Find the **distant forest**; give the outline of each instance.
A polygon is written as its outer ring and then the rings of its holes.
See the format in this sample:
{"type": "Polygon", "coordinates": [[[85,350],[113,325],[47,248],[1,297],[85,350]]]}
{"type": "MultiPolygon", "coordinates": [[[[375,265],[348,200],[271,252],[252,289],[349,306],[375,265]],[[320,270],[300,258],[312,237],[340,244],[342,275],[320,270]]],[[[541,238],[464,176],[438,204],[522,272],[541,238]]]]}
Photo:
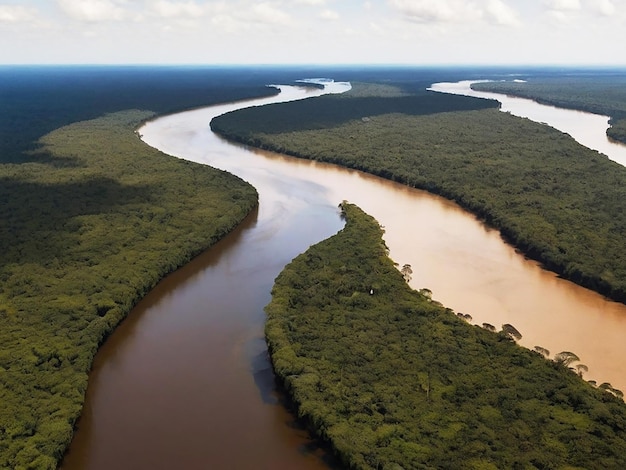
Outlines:
{"type": "Polygon", "coordinates": [[[248,75],[232,69],[141,67],[67,67],[58,66],[38,67],[6,67],[0,67],[0,162],[18,163],[30,160],[23,152],[37,147],[37,140],[44,135],[64,125],[95,118],[108,113],[131,109],[146,110],[161,114],[168,113],[189,108],[254,97],[276,94],[277,90],[266,86],[268,77],[248,75]]]}
{"type": "Polygon", "coordinates": [[[594,73],[584,72],[561,74],[554,76],[530,76],[526,82],[514,82],[510,80],[478,83],[471,85],[474,90],[497,92],[532,99],[539,102],[565,108],[575,109],[610,116],[610,126],[607,130],[607,136],[617,141],[626,143],[626,70],[616,71],[606,70],[594,73]]]}

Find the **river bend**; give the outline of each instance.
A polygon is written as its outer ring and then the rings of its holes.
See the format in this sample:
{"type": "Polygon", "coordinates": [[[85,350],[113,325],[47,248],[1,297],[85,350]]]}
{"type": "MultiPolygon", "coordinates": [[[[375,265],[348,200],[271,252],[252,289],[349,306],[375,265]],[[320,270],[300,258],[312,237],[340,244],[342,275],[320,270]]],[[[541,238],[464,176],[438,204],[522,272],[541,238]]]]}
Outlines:
{"type": "MultiPolygon", "coordinates": [[[[626,390],[626,307],[553,275],[507,246],[499,235],[453,203],[432,195],[352,170],[256,150],[224,141],[208,129],[212,117],[239,107],[307,97],[322,91],[284,86],[276,97],[199,109],[158,118],[139,129],[145,142],[171,155],[220,168],[241,176],[257,188],[260,198],[259,208],[235,231],[202,256],[164,280],[137,307],[98,352],[78,430],[63,466],[64,470],[207,468],[267,469],[307,469],[328,468],[328,464],[278,401],[263,339],[264,307],[269,301],[274,278],[293,257],[342,228],[337,206],[344,198],[360,206],[385,226],[385,238],[392,258],[401,265],[409,262],[413,268],[412,287],[432,289],[434,298],[455,311],[472,314],[474,323],[512,324],[523,334],[522,343],[531,348],[537,344],[553,352],[574,351],[589,368],[588,378],[611,382],[614,387],[626,390]]],[[[326,91],[339,92],[349,89],[349,84],[330,83],[326,91]]]]}

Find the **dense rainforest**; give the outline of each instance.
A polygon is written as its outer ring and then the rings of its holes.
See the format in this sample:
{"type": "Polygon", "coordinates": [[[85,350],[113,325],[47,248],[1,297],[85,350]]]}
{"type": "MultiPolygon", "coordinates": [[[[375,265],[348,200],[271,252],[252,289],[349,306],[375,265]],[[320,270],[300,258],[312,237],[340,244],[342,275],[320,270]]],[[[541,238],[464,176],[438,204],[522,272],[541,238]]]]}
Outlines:
{"type": "Polygon", "coordinates": [[[626,143],[626,70],[616,71],[607,70],[602,73],[580,72],[554,76],[528,76],[526,81],[497,81],[476,83],[471,86],[476,90],[502,93],[532,99],[538,102],[565,108],[575,109],[610,116],[610,126],[607,130],[607,136],[617,141],[626,143]]]}
{"type": "Polygon", "coordinates": [[[133,306],[158,280],[207,248],[235,227],[257,204],[257,191],[239,179],[220,171],[165,156],[142,143],[134,131],[139,124],[155,115],[193,107],[278,93],[266,84],[288,82],[302,77],[303,70],[265,69],[244,71],[240,68],[194,67],[0,66],[0,242],[3,252],[0,262],[0,445],[0,469],[55,469],[72,437],[74,425],[81,411],[89,372],[96,349],[133,306]],[[152,111],[128,111],[135,108],[152,111]]]}
{"type": "Polygon", "coordinates": [[[37,139],[60,127],[74,122],[92,119],[107,113],[130,109],[148,110],[161,114],[202,106],[275,94],[277,90],[266,85],[275,84],[288,84],[300,79],[314,77],[332,77],[337,80],[353,80],[383,82],[391,80],[409,90],[423,89],[434,81],[488,78],[496,78],[509,71],[498,68],[458,68],[454,69],[420,68],[330,67],[325,68],[306,66],[280,67],[273,66],[253,67],[186,66],[180,67],[146,66],[0,66],[0,162],[21,162],[29,160],[24,151],[37,147],[37,139]]]}
{"type": "Polygon", "coordinates": [[[74,424],[82,409],[88,375],[96,349],[133,306],[163,276],[182,265],[232,230],[257,204],[256,190],[238,178],[223,172],[171,158],[146,146],[135,133],[136,126],[156,113],[277,93],[266,84],[301,77],[298,71],[261,70],[244,73],[239,69],[175,67],[39,67],[1,66],[0,73],[0,242],[3,252],[0,262],[0,433],[0,468],[23,469],[55,469],[72,437],[74,424]],[[135,107],[153,111],[127,111],[135,107]]]}
{"type": "Polygon", "coordinates": [[[74,424],[80,413],[93,358],[99,345],[130,310],[161,278],[210,246],[236,226],[257,204],[257,192],[248,184],[228,173],[169,157],[145,145],[133,131],[139,123],[153,115],[149,112],[127,111],[62,127],[43,137],[28,163],[2,165],[0,176],[0,244],[3,250],[0,267],[0,404],[0,469],[55,469],[72,437],[74,424]]]}
{"type": "Polygon", "coordinates": [[[472,325],[431,299],[428,292],[411,290],[387,254],[378,222],[355,206],[344,202],[341,206],[347,225],[338,234],[316,245],[292,261],[276,279],[267,313],[266,336],[275,372],[289,394],[299,415],[317,436],[328,443],[348,469],[427,469],[439,468],[474,469],[623,468],[626,464],[626,404],[612,393],[592,386],[568,367],[573,365],[565,353],[550,361],[540,353],[517,346],[511,333],[515,328],[505,324],[498,333],[472,325]]]}
{"type": "MultiPolygon", "coordinates": [[[[223,236],[255,206],[258,197],[252,187],[223,172],[170,158],[145,146],[134,132],[138,123],[155,115],[193,107],[276,93],[267,83],[289,83],[304,77],[329,76],[335,79],[389,84],[382,97],[421,95],[431,82],[502,77],[512,71],[500,69],[330,68],[324,70],[308,67],[281,68],[157,67],[38,67],[0,66],[0,242],[4,253],[0,261],[0,404],[0,468],[23,469],[55,469],[72,436],[73,426],[81,410],[88,374],[96,349],[134,304],[162,277],[223,236]]],[[[380,97],[382,89],[360,86],[359,98],[380,97]]],[[[359,120],[361,109],[354,110],[359,120]]]]}
{"type": "MultiPolygon", "coordinates": [[[[370,85],[363,89],[356,83],[353,90],[344,94],[237,111],[215,118],[211,124],[213,129],[231,139],[300,157],[329,162],[364,171],[447,197],[480,216],[528,256],[541,261],[546,267],[575,282],[619,301],[626,302],[626,247],[623,236],[626,231],[626,169],[602,155],[578,144],[569,136],[547,126],[497,111],[495,102],[435,93],[420,93],[410,96],[394,96],[386,84],[380,94],[370,85]]],[[[397,95],[406,93],[397,88],[397,95]]]]}
{"type": "MultiPolygon", "coordinates": [[[[388,76],[389,71],[359,69],[322,71],[303,67],[284,68],[39,66],[0,66],[0,245],[4,251],[0,263],[0,404],[0,468],[23,469],[55,469],[72,437],[74,423],[80,414],[89,371],[97,347],[130,309],[159,279],[226,234],[257,204],[255,189],[228,174],[167,157],[145,146],[133,131],[139,123],[153,116],[182,109],[277,93],[268,83],[289,83],[305,77],[355,74],[371,78],[388,76]]],[[[415,82],[415,70],[396,70],[393,75],[408,86],[415,82]]],[[[425,83],[441,72],[423,71],[425,83]]]]}

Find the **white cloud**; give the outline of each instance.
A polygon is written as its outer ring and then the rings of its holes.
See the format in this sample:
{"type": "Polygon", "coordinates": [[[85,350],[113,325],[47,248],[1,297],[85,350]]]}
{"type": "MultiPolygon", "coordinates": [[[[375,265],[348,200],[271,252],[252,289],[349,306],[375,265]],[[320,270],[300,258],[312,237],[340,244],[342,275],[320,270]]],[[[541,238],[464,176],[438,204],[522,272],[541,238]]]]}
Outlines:
{"type": "Polygon", "coordinates": [[[378,24],[374,22],[370,22],[369,26],[372,32],[378,34],[378,35],[382,35],[384,33],[384,29],[378,24]]]}
{"type": "Polygon", "coordinates": [[[38,19],[38,13],[35,9],[22,6],[18,5],[0,5],[0,23],[20,23],[29,22],[38,19]]]}
{"type": "Polygon", "coordinates": [[[286,13],[273,4],[266,2],[254,4],[251,10],[254,20],[262,23],[280,25],[287,25],[292,24],[292,20],[289,14],[286,13]]]}
{"type": "Polygon", "coordinates": [[[249,0],[0,0],[0,43],[21,46],[0,48],[0,63],[85,62],[161,62],[166,63],[315,62],[455,63],[517,61],[544,63],[616,63],[623,60],[607,44],[622,44],[626,37],[626,0],[249,0]],[[424,44],[424,47],[408,47],[414,44],[424,44]]]}
{"type": "Polygon", "coordinates": [[[57,0],[58,5],[67,15],[76,20],[90,22],[115,21],[119,21],[129,18],[129,13],[122,5],[127,2],[120,0],[57,0]]]}
{"type": "Polygon", "coordinates": [[[581,5],[580,0],[545,0],[545,4],[550,10],[559,11],[575,11],[581,9],[581,5]]]}
{"type": "Polygon", "coordinates": [[[574,22],[572,15],[565,12],[561,10],[549,10],[547,13],[548,18],[554,23],[560,25],[564,25],[573,24],[574,22]]]}
{"type": "Polygon", "coordinates": [[[603,16],[613,16],[616,12],[616,7],[612,0],[589,0],[589,6],[594,12],[599,14],[603,16]]]}
{"type": "Polygon", "coordinates": [[[215,30],[230,34],[240,33],[245,30],[249,29],[249,24],[245,22],[239,21],[232,16],[227,14],[219,14],[212,17],[210,21],[215,30]]]}
{"type": "Polygon", "coordinates": [[[418,22],[429,23],[443,23],[473,21],[479,19],[483,16],[482,12],[473,1],[453,0],[387,0],[391,7],[397,10],[404,15],[407,19],[418,22]]]}
{"type": "Polygon", "coordinates": [[[326,9],[321,12],[319,16],[321,19],[333,21],[337,20],[341,17],[340,16],[336,11],[328,9],[326,9]]]}
{"type": "Polygon", "coordinates": [[[509,26],[519,26],[521,23],[517,12],[507,4],[500,0],[488,0],[486,7],[486,11],[490,19],[497,24],[509,26]]]}
{"type": "Polygon", "coordinates": [[[295,3],[307,5],[316,6],[321,6],[326,4],[326,0],[296,0],[295,3]]]}
{"type": "Polygon", "coordinates": [[[206,11],[206,7],[193,1],[178,2],[167,0],[159,0],[150,4],[152,11],[159,16],[165,18],[188,17],[195,17],[202,16],[206,11]]]}
{"type": "Polygon", "coordinates": [[[582,11],[582,6],[580,0],[544,0],[544,5],[547,10],[546,12],[547,16],[551,21],[550,22],[559,26],[575,26],[582,11]]]}

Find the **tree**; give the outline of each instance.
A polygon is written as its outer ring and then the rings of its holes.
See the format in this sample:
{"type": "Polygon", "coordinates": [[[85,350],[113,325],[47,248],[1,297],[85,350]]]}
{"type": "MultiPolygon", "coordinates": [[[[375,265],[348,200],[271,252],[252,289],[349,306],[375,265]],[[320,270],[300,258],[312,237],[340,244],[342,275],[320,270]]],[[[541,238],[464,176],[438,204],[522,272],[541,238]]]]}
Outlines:
{"type": "Polygon", "coordinates": [[[610,383],[606,382],[605,382],[600,385],[597,387],[619,398],[623,399],[624,395],[624,394],[621,390],[617,389],[614,388],[610,383]]]}
{"type": "Polygon", "coordinates": [[[567,351],[563,351],[555,355],[554,360],[556,363],[561,364],[568,367],[574,362],[581,360],[575,353],[567,351]]]}
{"type": "Polygon", "coordinates": [[[522,337],[521,333],[512,325],[510,324],[503,324],[502,327],[502,332],[506,335],[515,340],[520,340],[522,337]]]}
{"type": "Polygon", "coordinates": [[[577,364],[575,368],[579,376],[582,377],[584,373],[588,372],[588,368],[586,365],[582,364],[577,364]]]}
{"type": "Polygon", "coordinates": [[[404,264],[400,271],[402,274],[406,282],[408,283],[411,281],[413,272],[410,264],[404,264]]]}
{"type": "Polygon", "coordinates": [[[457,314],[458,317],[463,319],[469,322],[470,322],[474,319],[473,318],[470,314],[466,314],[459,312],[457,314]]]}
{"type": "Polygon", "coordinates": [[[432,300],[432,292],[430,289],[426,288],[423,288],[419,290],[419,292],[420,294],[428,299],[432,300]]]}
{"type": "Polygon", "coordinates": [[[547,349],[540,346],[536,346],[535,345],[534,350],[545,357],[549,357],[550,353],[551,352],[547,349]]]}

